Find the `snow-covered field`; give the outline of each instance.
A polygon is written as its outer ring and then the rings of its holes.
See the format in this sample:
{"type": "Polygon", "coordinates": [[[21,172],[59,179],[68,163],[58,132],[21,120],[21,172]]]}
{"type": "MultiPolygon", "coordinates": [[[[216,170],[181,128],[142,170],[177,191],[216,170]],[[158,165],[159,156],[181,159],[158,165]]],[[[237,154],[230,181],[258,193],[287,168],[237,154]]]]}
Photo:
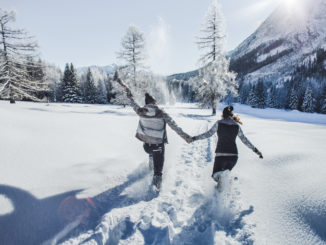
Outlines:
{"type": "MultiPolygon", "coordinates": [[[[245,134],[264,155],[263,161],[238,140],[239,156],[238,164],[225,180],[223,193],[216,193],[211,175],[213,165],[216,136],[209,139],[188,144],[168,128],[169,143],[166,147],[163,186],[158,197],[150,191],[151,174],[147,166],[147,157],[142,148],[142,143],[134,137],[138,119],[132,109],[106,105],[41,104],[21,102],[11,106],[6,100],[0,102],[0,244],[206,244],[326,244],[326,167],[325,162],[326,116],[270,109],[264,110],[254,109],[241,105],[234,106],[244,123],[242,127],[245,134]]],[[[181,127],[192,136],[208,130],[220,116],[212,117],[209,110],[199,110],[194,104],[179,104],[165,108],[181,127]]]]}

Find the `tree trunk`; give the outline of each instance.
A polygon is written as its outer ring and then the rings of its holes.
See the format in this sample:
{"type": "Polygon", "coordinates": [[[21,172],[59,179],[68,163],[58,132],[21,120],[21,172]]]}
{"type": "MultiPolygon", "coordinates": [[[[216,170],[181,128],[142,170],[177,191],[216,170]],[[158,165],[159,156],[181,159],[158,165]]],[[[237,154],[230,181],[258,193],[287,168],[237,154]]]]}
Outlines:
{"type": "Polygon", "coordinates": [[[212,107],[212,115],[216,115],[216,107],[212,107]]]}
{"type": "Polygon", "coordinates": [[[10,100],[10,104],[15,104],[14,94],[13,93],[11,85],[9,85],[10,93],[9,91],[10,100]]]}

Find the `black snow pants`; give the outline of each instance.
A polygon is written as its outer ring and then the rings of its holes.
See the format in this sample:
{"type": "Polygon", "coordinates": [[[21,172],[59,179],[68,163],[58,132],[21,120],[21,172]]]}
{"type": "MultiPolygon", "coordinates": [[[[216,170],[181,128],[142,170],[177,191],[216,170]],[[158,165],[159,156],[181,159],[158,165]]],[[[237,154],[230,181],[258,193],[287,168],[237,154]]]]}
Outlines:
{"type": "Polygon", "coordinates": [[[213,172],[212,177],[214,174],[214,173],[226,170],[230,170],[231,171],[233,167],[234,167],[237,162],[238,158],[238,156],[216,156],[215,158],[213,172]]]}
{"type": "Polygon", "coordinates": [[[150,144],[144,143],[144,146],[143,146],[146,153],[150,154],[153,156],[154,172],[154,176],[162,176],[162,172],[164,163],[164,158],[165,148],[164,143],[160,144],[150,144]]]}

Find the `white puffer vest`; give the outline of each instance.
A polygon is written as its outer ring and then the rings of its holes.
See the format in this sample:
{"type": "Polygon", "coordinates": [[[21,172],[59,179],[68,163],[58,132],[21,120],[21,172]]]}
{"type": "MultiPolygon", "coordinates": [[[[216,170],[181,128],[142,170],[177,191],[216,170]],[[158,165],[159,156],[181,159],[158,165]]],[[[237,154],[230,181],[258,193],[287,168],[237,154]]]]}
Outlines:
{"type": "Polygon", "coordinates": [[[161,112],[156,107],[149,105],[145,106],[145,107],[148,111],[143,113],[143,114],[140,118],[137,130],[136,137],[140,140],[146,143],[151,144],[158,144],[165,143],[166,141],[166,124],[163,118],[163,116],[161,112]]]}

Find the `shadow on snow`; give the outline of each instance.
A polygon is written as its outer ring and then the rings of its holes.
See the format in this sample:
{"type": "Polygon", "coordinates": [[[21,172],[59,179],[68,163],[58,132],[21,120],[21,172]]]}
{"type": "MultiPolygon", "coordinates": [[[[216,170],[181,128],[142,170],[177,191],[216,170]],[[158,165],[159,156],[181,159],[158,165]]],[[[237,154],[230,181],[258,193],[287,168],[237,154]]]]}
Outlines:
{"type": "Polygon", "coordinates": [[[0,185],[0,195],[3,195],[11,201],[14,210],[8,214],[0,215],[0,244],[12,245],[19,244],[40,244],[55,238],[61,242],[71,237],[77,236],[86,231],[95,228],[104,214],[109,212],[116,207],[123,207],[136,204],[141,201],[149,201],[158,196],[149,191],[142,199],[134,199],[121,194],[125,189],[146,176],[149,172],[144,169],[140,171],[136,171],[128,177],[127,181],[92,198],[77,199],[76,195],[83,190],[75,190],[42,199],[38,199],[30,193],[22,189],[5,185],[0,185]],[[73,227],[60,237],[54,238],[71,223],[78,221],[73,227]]]}

